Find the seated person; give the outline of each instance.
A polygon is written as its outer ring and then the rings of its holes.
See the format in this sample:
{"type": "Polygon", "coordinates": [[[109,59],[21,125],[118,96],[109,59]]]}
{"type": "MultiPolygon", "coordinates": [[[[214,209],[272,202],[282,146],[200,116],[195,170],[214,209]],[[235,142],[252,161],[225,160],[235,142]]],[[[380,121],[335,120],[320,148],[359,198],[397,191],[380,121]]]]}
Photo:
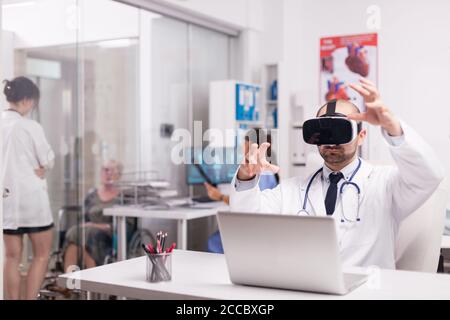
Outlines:
{"type": "MultiPolygon", "coordinates": [[[[271,171],[262,172],[259,182],[259,187],[261,191],[268,189],[273,189],[278,186],[279,182],[279,178],[278,174],[271,171]]],[[[208,242],[208,252],[217,253],[224,253],[219,229],[213,234],[209,237],[208,242]]],[[[204,183],[209,198],[216,201],[222,201],[229,206],[229,196],[221,193],[219,189],[207,183],[204,183]]],[[[249,150],[250,145],[250,141],[253,141],[252,135],[252,131],[255,131],[257,135],[261,134],[266,137],[263,142],[271,142],[271,135],[266,133],[260,129],[253,129],[246,133],[244,147],[245,154],[247,154],[249,150]]],[[[272,159],[274,159],[274,152],[268,149],[268,154],[272,154],[272,159]]]]}
{"type": "MultiPolygon", "coordinates": [[[[396,242],[402,222],[420,207],[436,190],[445,176],[444,169],[434,151],[410,126],[399,120],[382,100],[375,84],[366,79],[362,78],[359,83],[348,85],[364,99],[365,107],[364,112],[351,102],[343,100],[331,101],[319,108],[316,117],[334,117],[346,121],[351,120],[352,133],[349,141],[339,144],[335,144],[324,135],[323,143],[316,145],[324,163],[308,178],[298,177],[284,180],[277,188],[261,192],[256,184],[261,171],[266,170],[278,172],[279,168],[265,160],[268,143],[252,144],[246,161],[242,163],[232,183],[230,197],[230,207],[232,211],[250,213],[313,216],[328,216],[335,219],[341,260],[344,267],[368,267],[375,266],[386,269],[396,269],[396,242]],[[357,123],[362,121],[377,127],[378,126],[392,156],[395,166],[376,166],[360,158],[358,151],[367,138],[367,130],[357,123]],[[342,186],[354,185],[353,191],[344,192],[342,186]]],[[[311,136],[318,132],[311,130],[311,136]]]]}
{"type": "MultiPolygon", "coordinates": [[[[118,203],[118,196],[120,192],[115,183],[120,179],[123,168],[121,164],[115,161],[110,161],[101,168],[101,187],[90,190],[86,197],[84,206],[86,221],[80,228],[82,228],[78,234],[85,239],[85,245],[83,255],[84,259],[83,263],[88,269],[99,265],[103,265],[106,257],[112,254],[112,249],[113,241],[112,236],[113,232],[112,227],[112,217],[104,216],[102,211],[118,203]]],[[[77,233],[77,226],[72,226],[66,234],[63,250],[64,258],[64,269],[77,264],[77,258],[79,247],[79,243],[77,233]]]]}

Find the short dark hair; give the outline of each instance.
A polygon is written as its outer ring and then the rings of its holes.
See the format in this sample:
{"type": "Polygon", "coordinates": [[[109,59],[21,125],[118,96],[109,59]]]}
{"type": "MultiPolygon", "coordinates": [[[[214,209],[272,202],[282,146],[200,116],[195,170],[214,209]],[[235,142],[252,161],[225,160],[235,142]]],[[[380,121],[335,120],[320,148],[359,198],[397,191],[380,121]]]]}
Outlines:
{"type": "Polygon", "coordinates": [[[26,99],[30,99],[38,102],[40,98],[40,92],[38,87],[29,79],[25,77],[18,77],[10,81],[5,79],[3,82],[5,84],[4,91],[3,91],[6,97],[6,100],[11,103],[17,103],[22,101],[26,99]]]}

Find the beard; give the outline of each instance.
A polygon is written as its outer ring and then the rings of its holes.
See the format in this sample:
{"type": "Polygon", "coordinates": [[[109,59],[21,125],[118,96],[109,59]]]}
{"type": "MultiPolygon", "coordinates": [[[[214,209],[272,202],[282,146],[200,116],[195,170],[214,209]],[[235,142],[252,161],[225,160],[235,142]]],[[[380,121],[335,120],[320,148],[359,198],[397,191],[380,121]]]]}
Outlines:
{"type": "Polygon", "coordinates": [[[357,147],[356,147],[352,150],[350,152],[346,151],[344,147],[342,146],[321,146],[323,147],[319,147],[319,152],[322,157],[326,163],[334,165],[345,163],[351,160],[355,155],[357,151],[357,147]]]}

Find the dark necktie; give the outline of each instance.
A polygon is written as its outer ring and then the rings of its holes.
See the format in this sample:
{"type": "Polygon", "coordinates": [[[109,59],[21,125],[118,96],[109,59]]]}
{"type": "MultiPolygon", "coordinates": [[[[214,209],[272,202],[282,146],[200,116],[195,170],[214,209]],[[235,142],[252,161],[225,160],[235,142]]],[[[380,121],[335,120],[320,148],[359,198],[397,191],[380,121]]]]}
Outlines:
{"type": "Polygon", "coordinates": [[[330,184],[327,191],[326,195],[325,202],[326,211],[327,215],[331,215],[334,213],[336,204],[337,196],[337,186],[339,181],[343,178],[343,174],[340,172],[336,173],[331,173],[329,176],[330,184]]]}

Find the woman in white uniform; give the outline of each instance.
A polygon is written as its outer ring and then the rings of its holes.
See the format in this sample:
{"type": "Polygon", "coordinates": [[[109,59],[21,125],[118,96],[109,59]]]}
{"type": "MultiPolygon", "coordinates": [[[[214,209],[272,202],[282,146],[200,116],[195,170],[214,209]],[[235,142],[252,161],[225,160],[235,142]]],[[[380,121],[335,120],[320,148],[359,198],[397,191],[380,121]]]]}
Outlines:
{"type": "Polygon", "coordinates": [[[53,221],[45,177],[47,171],[52,168],[54,161],[54,154],[45,136],[43,129],[39,123],[26,117],[39,101],[40,93],[36,85],[30,80],[24,77],[19,77],[11,81],[5,81],[4,93],[10,106],[2,113],[3,155],[2,181],[5,192],[8,196],[3,201],[3,230],[5,249],[4,278],[5,299],[20,299],[20,279],[19,266],[21,261],[23,244],[23,237],[26,233],[31,240],[33,252],[33,260],[28,271],[26,285],[26,299],[36,299],[47,269],[53,236],[53,221]]]}

